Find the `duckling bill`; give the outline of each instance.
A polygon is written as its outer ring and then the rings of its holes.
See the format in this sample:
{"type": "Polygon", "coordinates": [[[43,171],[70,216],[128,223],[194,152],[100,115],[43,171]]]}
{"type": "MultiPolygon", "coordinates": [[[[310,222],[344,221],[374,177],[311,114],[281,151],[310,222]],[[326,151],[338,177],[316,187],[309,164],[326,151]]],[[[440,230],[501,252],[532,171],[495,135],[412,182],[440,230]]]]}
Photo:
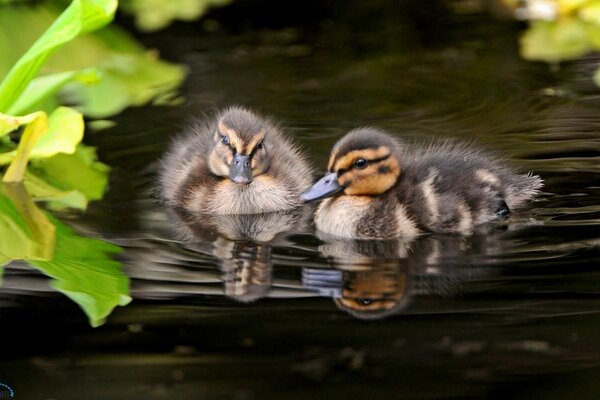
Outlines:
{"type": "Polygon", "coordinates": [[[300,205],[299,194],[310,186],[310,169],[306,161],[295,146],[285,137],[274,123],[246,109],[239,107],[231,107],[206,120],[194,120],[181,136],[176,139],[162,162],[160,181],[162,196],[167,205],[202,214],[252,214],[288,210],[300,205]]]}
{"type": "Polygon", "coordinates": [[[529,174],[519,174],[509,167],[498,157],[484,152],[472,145],[448,140],[435,142],[428,145],[410,146],[402,144],[385,132],[369,128],[361,128],[350,132],[336,143],[332,150],[328,165],[328,173],[301,195],[301,201],[308,202],[324,199],[315,213],[315,223],[318,230],[342,238],[378,239],[396,237],[413,237],[426,232],[454,232],[468,234],[479,224],[508,217],[512,209],[521,207],[536,195],[542,184],[541,177],[529,174]]]}

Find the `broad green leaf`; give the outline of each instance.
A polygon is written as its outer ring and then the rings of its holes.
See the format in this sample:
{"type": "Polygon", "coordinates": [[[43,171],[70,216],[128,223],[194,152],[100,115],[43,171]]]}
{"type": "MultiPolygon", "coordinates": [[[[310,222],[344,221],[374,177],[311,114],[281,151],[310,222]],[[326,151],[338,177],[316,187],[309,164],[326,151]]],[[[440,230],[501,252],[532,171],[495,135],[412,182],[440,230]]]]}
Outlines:
{"type": "Polygon", "coordinates": [[[22,184],[3,184],[0,188],[0,238],[0,259],[48,260],[53,257],[55,241],[55,228],[45,215],[34,203],[22,184]]]}
{"type": "Polygon", "coordinates": [[[44,62],[53,52],[79,35],[83,33],[98,29],[112,21],[118,3],[117,0],[73,0],[70,5],[54,22],[46,31],[29,49],[12,68],[0,85],[0,111],[8,109],[19,97],[24,91],[29,83],[35,76],[44,62]]]}
{"type": "Polygon", "coordinates": [[[38,110],[50,111],[40,106],[44,101],[53,96],[66,84],[73,81],[77,81],[88,85],[92,85],[98,83],[100,78],[98,72],[92,68],[79,71],[72,71],[48,75],[39,77],[31,81],[24,92],[14,104],[10,106],[7,113],[14,115],[21,115],[38,110]]]}
{"type": "Polygon", "coordinates": [[[83,210],[87,208],[88,202],[84,194],[77,190],[61,190],[51,185],[30,172],[26,171],[24,181],[25,186],[27,190],[31,195],[35,201],[42,201],[49,202],[48,204],[52,209],[56,210],[68,208],[73,208],[83,210]]]}
{"type": "MultiPolygon", "coordinates": [[[[67,82],[60,92],[62,98],[72,104],[81,104],[81,109],[88,117],[103,118],[116,114],[128,106],[146,104],[157,97],[170,96],[181,83],[185,75],[184,68],[160,60],[155,52],[148,52],[127,32],[114,24],[96,32],[82,35],[64,46],[48,59],[44,67],[44,72],[50,74],[94,68],[100,78],[96,85],[85,84],[78,80],[67,82]]],[[[18,59],[17,49],[25,49],[43,30],[42,26],[47,26],[59,14],[51,4],[43,3],[35,7],[8,7],[0,13],[0,59],[0,76],[18,59]],[[13,33],[19,31],[22,25],[28,26],[27,30],[16,37],[13,33]]],[[[44,100],[52,106],[52,97],[44,100]]],[[[43,107],[49,106],[44,102],[43,107]]],[[[47,112],[52,109],[44,108],[47,112]]]]}
{"type": "Polygon", "coordinates": [[[41,137],[32,150],[31,154],[31,158],[44,158],[51,157],[59,153],[73,154],[76,150],[77,145],[82,141],[84,130],[84,123],[82,114],[68,107],[59,107],[49,116],[49,130],[41,137]]]}
{"type": "MultiPolygon", "coordinates": [[[[11,164],[4,175],[3,182],[21,182],[28,162],[31,151],[37,142],[48,130],[48,120],[47,115],[43,112],[34,113],[35,116],[31,122],[27,124],[16,151],[12,158],[11,164]]],[[[3,153],[0,157],[4,156],[3,153]]]]}
{"type": "Polygon", "coordinates": [[[52,286],[78,304],[86,314],[90,323],[94,327],[101,325],[116,306],[126,306],[131,300],[129,293],[129,280],[122,271],[121,263],[113,258],[121,251],[120,247],[101,240],[79,236],[72,229],[55,219],[50,219],[56,226],[56,244],[54,258],[50,261],[32,261],[30,264],[54,279],[52,286]]]}
{"type": "Polygon", "coordinates": [[[160,61],[153,53],[135,54],[127,54],[115,55],[99,68],[103,71],[103,77],[98,85],[77,88],[72,93],[71,100],[82,105],[78,108],[86,115],[95,118],[103,118],[117,114],[129,106],[138,106],[146,104],[161,94],[173,92],[181,83],[185,74],[181,67],[160,61]]]}
{"type": "Polygon", "coordinates": [[[528,60],[537,60],[551,62],[558,62],[562,60],[576,58],[584,55],[592,50],[592,48],[587,36],[585,24],[581,21],[573,17],[566,17],[554,22],[542,21],[535,21],[531,23],[530,27],[524,34],[521,39],[521,53],[522,57],[528,60]]]}
{"type": "Polygon", "coordinates": [[[101,240],[79,236],[70,228],[58,220],[40,210],[34,203],[22,184],[12,184],[0,186],[0,267],[13,259],[22,259],[45,274],[53,278],[52,286],[78,304],[86,314],[92,327],[100,325],[117,305],[124,306],[131,301],[129,294],[129,279],[123,274],[120,263],[113,257],[121,251],[119,247],[101,240]]]}
{"type": "Polygon", "coordinates": [[[72,190],[76,190],[83,193],[88,200],[97,200],[102,198],[108,181],[109,166],[97,161],[97,159],[94,148],[80,144],[77,148],[74,154],[58,154],[50,158],[34,160],[31,166],[31,170],[35,175],[57,189],[67,191],[72,190]]]}

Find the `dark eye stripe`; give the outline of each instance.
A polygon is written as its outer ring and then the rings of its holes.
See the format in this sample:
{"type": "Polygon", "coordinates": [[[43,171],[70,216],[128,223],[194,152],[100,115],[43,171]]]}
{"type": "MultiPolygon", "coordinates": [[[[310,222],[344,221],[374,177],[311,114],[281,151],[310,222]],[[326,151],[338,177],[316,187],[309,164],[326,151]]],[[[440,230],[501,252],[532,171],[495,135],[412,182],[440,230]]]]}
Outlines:
{"type": "Polygon", "coordinates": [[[258,150],[262,149],[260,148],[265,148],[264,144],[264,140],[263,140],[257,144],[249,155],[250,158],[252,158],[258,150]]]}
{"type": "MultiPolygon", "coordinates": [[[[367,161],[367,166],[373,163],[375,163],[383,161],[389,158],[391,154],[386,154],[388,155],[375,159],[370,159],[372,160],[365,159],[366,163],[367,161]]],[[[349,168],[345,168],[337,170],[338,177],[356,168],[354,167],[353,163],[349,168]]]]}

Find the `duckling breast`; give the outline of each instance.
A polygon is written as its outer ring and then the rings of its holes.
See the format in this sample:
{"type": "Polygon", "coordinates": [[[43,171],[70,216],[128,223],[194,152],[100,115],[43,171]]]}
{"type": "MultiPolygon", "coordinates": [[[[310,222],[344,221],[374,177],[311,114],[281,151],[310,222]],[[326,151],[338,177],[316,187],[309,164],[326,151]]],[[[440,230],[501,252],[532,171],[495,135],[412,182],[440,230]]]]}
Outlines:
{"type": "Polygon", "coordinates": [[[289,186],[277,181],[269,176],[263,175],[256,177],[249,185],[243,185],[237,184],[227,179],[221,180],[203,200],[204,206],[207,213],[222,214],[249,214],[273,212],[287,210],[291,209],[300,205],[298,198],[297,192],[289,186]]]}

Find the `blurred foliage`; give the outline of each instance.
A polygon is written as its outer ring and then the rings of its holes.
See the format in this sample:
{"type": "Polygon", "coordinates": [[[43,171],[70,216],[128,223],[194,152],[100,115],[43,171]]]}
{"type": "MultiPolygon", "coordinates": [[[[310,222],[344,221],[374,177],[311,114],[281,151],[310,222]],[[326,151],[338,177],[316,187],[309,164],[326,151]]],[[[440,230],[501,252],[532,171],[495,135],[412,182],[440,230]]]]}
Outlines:
{"type": "Polygon", "coordinates": [[[58,291],[66,295],[81,307],[86,314],[92,326],[100,326],[117,305],[124,306],[130,302],[129,291],[129,281],[121,269],[121,263],[115,260],[113,256],[122,251],[119,247],[98,239],[81,237],[70,228],[38,208],[25,188],[22,184],[3,184],[0,189],[0,267],[13,260],[23,260],[43,273],[53,278],[51,285],[58,291]]]}
{"type": "MultiPolygon", "coordinates": [[[[524,59],[553,63],[579,58],[589,53],[600,50],[600,0],[504,0],[506,4],[513,8],[517,18],[530,21],[528,28],[521,37],[521,54],[524,59]]],[[[600,87],[600,69],[595,72],[594,80],[600,87]]]]}
{"type": "Polygon", "coordinates": [[[34,195],[48,202],[54,208],[74,207],[84,209],[88,201],[101,198],[107,182],[108,167],[96,161],[95,151],[81,144],[84,131],[83,115],[79,111],[66,107],[57,107],[48,115],[43,105],[51,105],[47,102],[63,84],[76,80],[97,82],[97,73],[92,70],[73,71],[53,74],[34,79],[38,72],[54,52],[81,34],[98,29],[110,22],[114,16],[117,4],[115,0],[96,1],[84,0],[75,0],[50,25],[11,67],[0,84],[0,166],[10,164],[3,177],[3,182],[20,182],[24,180],[34,195]],[[17,133],[22,130],[17,144],[11,139],[11,134],[17,133]],[[25,170],[30,159],[35,161],[31,172],[25,170]]]}
{"type": "Polygon", "coordinates": [[[155,31],[164,28],[177,19],[187,21],[192,21],[202,16],[211,6],[221,6],[229,3],[232,0],[172,0],[168,1],[158,0],[122,0],[122,9],[134,15],[137,28],[143,31],[155,31]]]}
{"type": "MultiPolygon", "coordinates": [[[[0,106],[0,111],[12,113],[24,113],[41,110],[50,111],[60,103],[55,95],[65,84],[63,100],[76,104],[76,108],[89,117],[104,118],[117,114],[129,106],[143,105],[158,97],[163,104],[165,99],[175,97],[175,90],[181,83],[185,75],[185,68],[160,60],[155,52],[146,50],[121,28],[114,24],[94,33],[82,34],[67,43],[51,57],[48,58],[41,71],[44,75],[42,83],[55,89],[34,104],[30,101],[14,110],[7,110],[0,106]],[[55,75],[52,79],[46,75],[55,75]]],[[[43,2],[34,6],[4,7],[0,13],[0,53],[4,55],[0,61],[0,76],[4,76],[25,50],[60,14],[60,9],[56,6],[55,2],[43,2]],[[20,26],[28,26],[27,31],[20,30],[20,26]]]]}

